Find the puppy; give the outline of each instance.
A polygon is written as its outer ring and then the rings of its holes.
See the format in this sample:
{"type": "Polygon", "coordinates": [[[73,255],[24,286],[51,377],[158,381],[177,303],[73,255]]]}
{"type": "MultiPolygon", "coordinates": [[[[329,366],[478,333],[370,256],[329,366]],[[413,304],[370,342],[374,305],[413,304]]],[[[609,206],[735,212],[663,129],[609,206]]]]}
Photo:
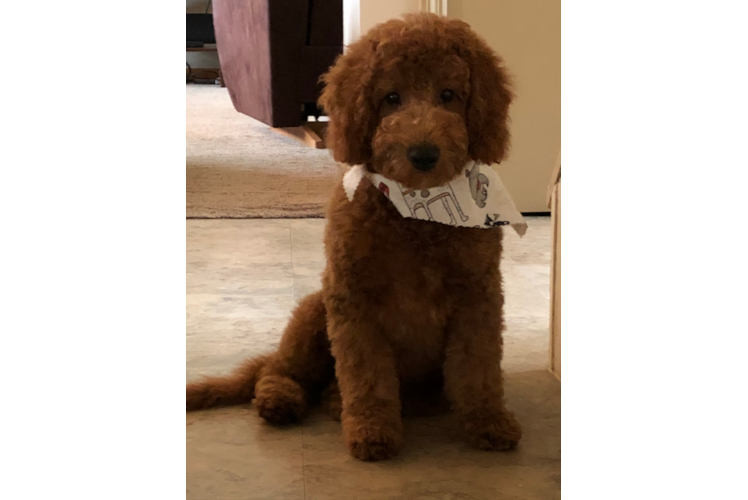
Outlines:
{"type": "MultiPolygon", "coordinates": [[[[327,262],[321,291],[304,298],[294,312],[276,352],[249,360],[228,377],[210,378],[187,386],[187,411],[253,401],[261,417],[276,425],[301,420],[310,404],[322,395],[331,414],[342,421],[344,440],[351,455],[362,460],[381,460],[397,455],[403,441],[402,404],[438,401],[443,394],[461,420],[468,440],[479,449],[513,450],[521,437],[521,428],[505,405],[500,361],[502,356],[503,298],[499,264],[502,247],[502,230],[458,227],[401,216],[384,194],[364,178],[350,202],[340,181],[328,206],[325,245],[327,262]]],[[[469,160],[490,164],[503,160],[509,144],[508,111],[512,95],[502,61],[466,23],[429,14],[418,14],[377,25],[346,51],[324,77],[325,88],[320,101],[330,118],[326,139],[336,161],[365,168],[394,180],[409,190],[434,189],[463,174],[463,168],[469,160]]]]}

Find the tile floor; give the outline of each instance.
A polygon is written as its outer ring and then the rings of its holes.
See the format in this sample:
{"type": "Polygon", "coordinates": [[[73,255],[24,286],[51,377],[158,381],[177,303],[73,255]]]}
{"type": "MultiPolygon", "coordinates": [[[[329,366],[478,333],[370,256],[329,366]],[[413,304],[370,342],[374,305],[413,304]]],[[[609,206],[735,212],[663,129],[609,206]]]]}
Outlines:
{"type": "MultiPolygon", "coordinates": [[[[318,410],[300,425],[281,429],[264,424],[250,405],[187,414],[187,499],[441,499],[560,499],[560,383],[547,370],[550,240],[550,217],[528,218],[530,229],[523,239],[506,230],[503,270],[506,295],[505,371],[508,404],[524,427],[524,436],[516,452],[496,453],[473,450],[463,441],[459,427],[451,416],[405,419],[406,437],[401,455],[390,461],[364,464],[350,457],[344,448],[339,425],[318,410]]],[[[324,262],[322,239],[325,221],[320,219],[248,220],[187,220],[187,380],[227,372],[245,357],[274,349],[296,302],[308,293],[319,288],[324,262]]]]}

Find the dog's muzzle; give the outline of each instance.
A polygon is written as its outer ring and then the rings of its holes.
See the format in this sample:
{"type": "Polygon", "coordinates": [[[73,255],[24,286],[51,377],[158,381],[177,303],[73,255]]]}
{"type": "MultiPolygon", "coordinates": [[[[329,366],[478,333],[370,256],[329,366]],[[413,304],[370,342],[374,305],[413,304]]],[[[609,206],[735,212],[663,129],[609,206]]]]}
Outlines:
{"type": "Polygon", "coordinates": [[[419,144],[408,148],[407,152],[407,156],[412,165],[417,169],[421,171],[431,171],[436,165],[440,156],[440,152],[438,147],[432,144],[419,144]]]}

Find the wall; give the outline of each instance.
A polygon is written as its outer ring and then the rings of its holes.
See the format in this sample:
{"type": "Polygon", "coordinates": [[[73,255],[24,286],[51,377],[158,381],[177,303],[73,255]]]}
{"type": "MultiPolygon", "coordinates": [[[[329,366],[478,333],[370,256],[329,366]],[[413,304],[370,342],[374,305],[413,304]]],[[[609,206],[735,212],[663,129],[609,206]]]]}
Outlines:
{"type": "Polygon", "coordinates": [[[420,11],[422,0],[343,0],[344,20],[344,45],[348,46],[359,38],[364,33],[376,24],[394,18],[399,17],[404,13],[420,11]]]}
{"type": "Polygon", "coordinates": [[[512,147],[509,156],[497,169],[521,212],[548,211],[546,193],[555,160],[560,150],[561,90],[560,16],[561,12],[561,0],[448,0],[448,16],[466,21],[501,55],[514,78],[516,99],[510,110],[511,119],[512,147]]]}
{"type": "Polygon", "coordinates": [[[360,0],[343,0],[343,17],[344,29],[343,40],[344,46],[347,46],[359,38],[361,34],[360,25],[360,0]]]}
{"type": "Polygon", "coordinates": [[[362,34],[378,23],[397,17],[401,17],[402,14],[410,12],[418,12],[420,9],[420,0],[360,0],[360,31],[362,34]]]}

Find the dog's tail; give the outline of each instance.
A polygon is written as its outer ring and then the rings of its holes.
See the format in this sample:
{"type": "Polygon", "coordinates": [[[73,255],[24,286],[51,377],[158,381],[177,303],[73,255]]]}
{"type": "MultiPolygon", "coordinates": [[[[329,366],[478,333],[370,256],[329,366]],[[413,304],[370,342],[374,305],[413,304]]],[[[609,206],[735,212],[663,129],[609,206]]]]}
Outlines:
{"type": "Polygon", "coordinates": [[[190,411],[223,406],[235,405],[250,402],[254,397],[254,389],[259,377],[261,369],[265,366],[271,355],[266,355],[249,359],[245,362],[230,375],[223,377],[210,377],[198,382],[187,384],[186,389],[186,410],[190,411]]]}

